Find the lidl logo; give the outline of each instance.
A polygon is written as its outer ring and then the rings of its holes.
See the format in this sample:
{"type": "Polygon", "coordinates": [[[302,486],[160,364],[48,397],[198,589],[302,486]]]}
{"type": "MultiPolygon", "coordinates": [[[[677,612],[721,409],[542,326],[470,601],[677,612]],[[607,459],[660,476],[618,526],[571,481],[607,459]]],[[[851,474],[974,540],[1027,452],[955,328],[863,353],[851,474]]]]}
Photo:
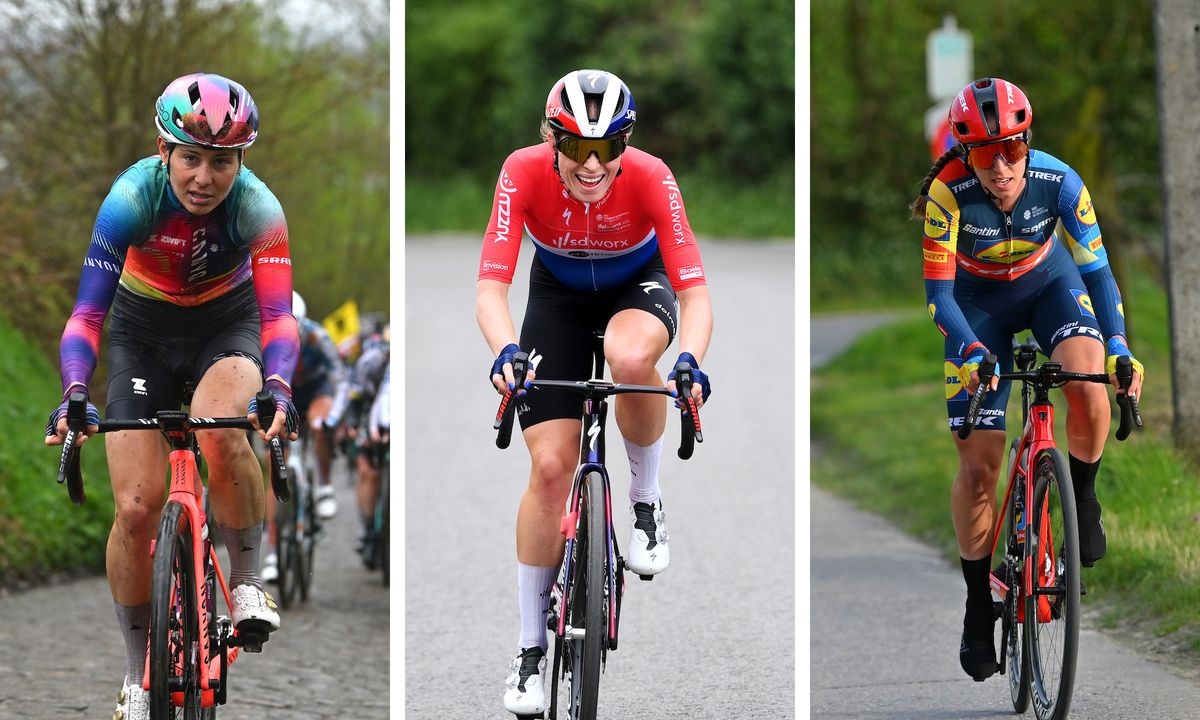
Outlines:
{"type": "Polygon", "coordinates": [[[931,202],[926,207],[925,235],[931,239],[937,240],[946,236],[949,231],[949,219],[939,206],[931,202]]]}
{"type": "Polygon", "coordinates": [[[1000,264],[1014,264],[1030,256],[1040,248],[1042,244],[1020,239],[1012,239],[998,242],[977,253],[978,259],[1000,264]]]}
{"type": "Polygon", "coordinates": [[[1084,316],[1094,318],[1096,317],[1090,296],[1084,291],[1076,289],[1070,290],[1074,296],[1081,311],[1084,316]]]}
{"type": "Polygon", "coordinates": [[[931,318],[936,318],[936,304],[930,303],[927,308],[931,318]]]}
{"type": "Polygon", "coordinates": [[[955,362],[951,360],[946,360],[944,364],[945,386],[945,394],[946,400],[951,400],[960,394],[965,394],[965,390],[962,383],[959,373],[959,365],[955,362]]]}
{"type": "Polygon", "coordinates": [[[1083,187],[1076,208],[1076,215],[1078,220],[1085,225],[1094,225],[1096,221],[1089,192],[1086,187],[1083,187]]]}

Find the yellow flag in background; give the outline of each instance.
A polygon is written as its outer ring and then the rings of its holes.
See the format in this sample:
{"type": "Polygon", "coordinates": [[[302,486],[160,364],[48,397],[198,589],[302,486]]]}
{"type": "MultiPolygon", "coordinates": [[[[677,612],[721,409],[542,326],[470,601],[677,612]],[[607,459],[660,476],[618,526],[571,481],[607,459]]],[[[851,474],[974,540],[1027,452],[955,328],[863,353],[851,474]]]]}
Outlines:
{"type": "Polygon", "coordinates": [[[352,299],[345,302],[322,321],[324,327],[336,345],[341,349],[353,343],[357,338],[359,331],[359,316],[356,302],[352,299]]]}

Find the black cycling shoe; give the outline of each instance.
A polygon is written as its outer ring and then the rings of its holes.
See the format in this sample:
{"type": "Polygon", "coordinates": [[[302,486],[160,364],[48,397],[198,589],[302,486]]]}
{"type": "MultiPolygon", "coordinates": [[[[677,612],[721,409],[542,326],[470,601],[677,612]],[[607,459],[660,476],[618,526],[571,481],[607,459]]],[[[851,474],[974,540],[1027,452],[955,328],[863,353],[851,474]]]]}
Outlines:
{"type": "Polygon", "coordinates": [[[989,599],[987,610],[977,610],[968,606],[964,619],[964,628],[959,649],[960,663],[964,671],[979,683],[999,671],[995,645],[994,624],[997,616],[994,605],[989,599]]]}
{"type": "Polygon", "coordinates": [[[1092,496],[1087,498],[1081,498],[1077,500],[1077,515],[1078,519],[1080,564],[1084,567],[1091,567],[1106,554],[1106,537],[1101,518],[1101,507],[1096,497],[1092,496]]]}

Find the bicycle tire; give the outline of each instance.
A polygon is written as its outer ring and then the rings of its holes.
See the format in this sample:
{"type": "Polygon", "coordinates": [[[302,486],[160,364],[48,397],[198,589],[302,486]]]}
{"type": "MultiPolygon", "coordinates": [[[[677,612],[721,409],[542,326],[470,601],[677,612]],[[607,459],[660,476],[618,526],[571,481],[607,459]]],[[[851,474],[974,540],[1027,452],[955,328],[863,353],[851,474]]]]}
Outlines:
{"type": "Polygon", "coordinates": [[[299,559],[299,548],[297,536],[297,517],[299,500],[296,496],[293,480],[289,477],[289,482],[293,488],[292,496],[287,503],[278,503],[276,513],[276,544],[279,597],[278,598],[281,608],[286,609],[292,605],[296,595],[297,585],[301,579],[297,566],[299,559]]]}
{"type": "MultiPolygon", "coordinates": [[[[1003,579],[1010,589],[1002,604],[1002,617],[1003,639],[1007,661],[1006,675],[1014,711],[1018,714],[1024,714],[1028,708],[1031,689],[1029,675],[1029,647],[1023,625],[1019,620],[1018,608],[1022,601],[1020,568],[1023,564],[1024,542],[1018,542],[1018,531],[1024,534],[1023,518],[1018,517],[1018,505],[1023,516],[1026,506],[1023,487],[1013,488],[1011,500],[1006,506],[1005,528],[1003,536],[1006,540],[1004,548],[1004,566],[1007,571],[1003,579]]],[[[1014,439],[1010,448],[1009,458],[1010,480],[1019,483],[1024,483],[1012,475],[1012,466],[1017,461],[1015,449],[1020,439],[1014,439]]]]}
{"type": "Polygon", "coordinates": [[[1026,535],[1026,563],[1032,563],[1035,591],[1025,598],[1025,629],[1029,648],[1031,699],[1037,720],[1062,720],[1068,716],[1072,697],[1078,651],[1079,611],[1079,556],[1076,508],[1067,461],[1058,448],[1049,448],[1038,453],[1033,460],[1034,496],[1028,506],[1029,526],[1026,535]]]}
{"type": "Polygon", "coordinates": [[[380,471],[380,501],[382,505],[382,518],[379,538],[383,580],[383,587],[390,587],[390,517],[389,494],[389,469],[387,463],[388,461],[386,457],[380,471]]]}
{"type": "MultiPolygon", "coordinates": [[[[314,522],[316,522],[315,499],[311,486],[306,486],[304,494],[304,517],[303,530],[298,533],[297,551],[299,556],[297,562],[298,588],[301,601],[307,601],[310,593],[313,574],[316,539],[314,522]]],[[[305,477],[314,477],[309,474],[305,477]]]]}
{"type": "Polygon", "coordinates": [[[607,527],[604,494],[604,480],[600,474],[593,472],[585,476],[581,490],[582,496],[575,547],[576,551],[571,588],[569,624],[575,629],[583,628],[585,637],[564,644],[570,662],[567,666],[570,687],[568,713],[569,720],[595,720],[598,706],[599,679],[608,632],[605,602],[607,543],[607,527]]]}
{"type": "Polygon", "coordinates": [[[189,720],[200,717],[199,668],[196,661],[198,654],[192,650],[199,646],[196,590],[190,529],[182,506],[177,502],[168,502],[163,510],[156,542],[153,564],[150,633],[150,715],[152,720],[173,720],[178,716],[189,720]],[[176,708],[173,686],[182,687],[182,705],[176,708]]]}

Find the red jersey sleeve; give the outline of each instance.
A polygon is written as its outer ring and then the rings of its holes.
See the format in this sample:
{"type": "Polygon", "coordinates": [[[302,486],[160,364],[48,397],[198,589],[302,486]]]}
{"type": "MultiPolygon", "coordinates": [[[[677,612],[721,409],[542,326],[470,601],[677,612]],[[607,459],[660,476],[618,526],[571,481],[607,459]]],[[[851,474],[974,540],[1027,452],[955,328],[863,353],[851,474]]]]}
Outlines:
{"type": "Polygon", "coordinates": [[[484,238],[479,267],[478,279],[489,279],[511,284],[513,278],[520,249],[526,213],[533,191],[533,181],[520,159],[516,151],[506,159],[497,182],[489,224],[484,238]]]}
{"type": "Polygon", "coordinates": [[[659,159],[648,174],[642,195],[646,203],[646,211],[653,223],[669,281],[676,292],[692,287],[706,284],[699,248],[687,217],[681,192],[675,179],[666,164],[659,159]]]}

